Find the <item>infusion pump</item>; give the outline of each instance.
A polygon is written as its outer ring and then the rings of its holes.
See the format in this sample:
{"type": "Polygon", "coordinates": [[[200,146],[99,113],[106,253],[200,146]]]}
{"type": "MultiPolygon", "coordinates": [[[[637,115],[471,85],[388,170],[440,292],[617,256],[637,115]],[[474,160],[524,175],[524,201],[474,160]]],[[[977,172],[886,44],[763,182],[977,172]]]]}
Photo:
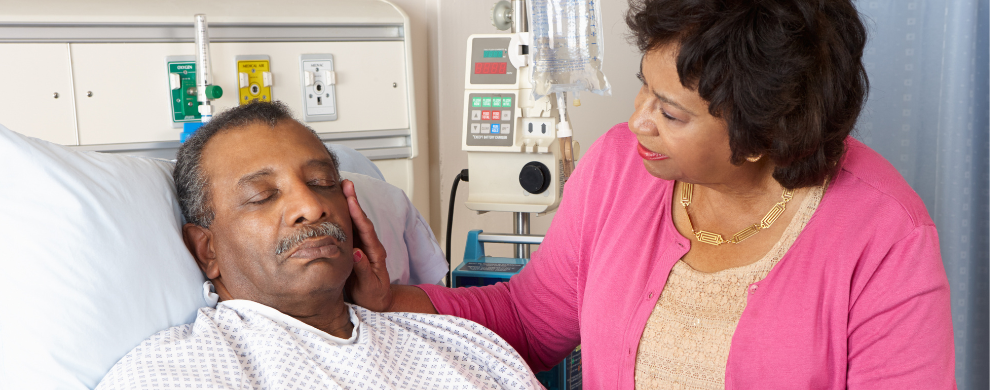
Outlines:
{"type": "Polygon", "coordinates": [[[564,183],[561,179],[562,164],[556,131],[559,120],[556,100],[546,96],[534,100],[532,94],[532,85],[527,66],[517,68],[512,63],[525,64],[525,58],[515,34],[476,34],[468,37],[462,134],[462,150],[468,152],[468,163],[471,179],[466,207],[480,212],[497,211],[546,213],[557,208],[561,198],[564,183]]]}

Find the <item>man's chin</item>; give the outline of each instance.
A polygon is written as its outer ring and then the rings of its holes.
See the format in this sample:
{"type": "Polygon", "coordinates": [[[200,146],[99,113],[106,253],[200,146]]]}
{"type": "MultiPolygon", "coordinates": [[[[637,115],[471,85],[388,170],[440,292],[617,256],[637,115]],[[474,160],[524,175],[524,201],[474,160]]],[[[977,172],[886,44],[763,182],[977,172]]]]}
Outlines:
{"type": "Polygon", "coordinates": [[[317,258],[305,259],[293,258],[286,262],[281,272],[284,278],[295,284],[317,286],[336,283],[345,280],[351,274],[353,267],[353,261],[339,257],[332,258],[318,257],[317,258]]]}

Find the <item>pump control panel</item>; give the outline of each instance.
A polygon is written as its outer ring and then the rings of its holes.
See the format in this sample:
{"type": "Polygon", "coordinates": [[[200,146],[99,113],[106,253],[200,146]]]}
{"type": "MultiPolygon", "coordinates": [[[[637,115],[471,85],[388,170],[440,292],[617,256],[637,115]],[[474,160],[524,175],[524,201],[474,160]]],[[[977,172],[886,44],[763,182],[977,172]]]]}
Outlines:
{"type": "Polygon", "coordinates": [[[468,119],[466,123],[466,144],[472,146],[512,146],[514,142],[513,130],[516,125],[515,116],[516,93],[470,93],[467,102],[468,119]]]}

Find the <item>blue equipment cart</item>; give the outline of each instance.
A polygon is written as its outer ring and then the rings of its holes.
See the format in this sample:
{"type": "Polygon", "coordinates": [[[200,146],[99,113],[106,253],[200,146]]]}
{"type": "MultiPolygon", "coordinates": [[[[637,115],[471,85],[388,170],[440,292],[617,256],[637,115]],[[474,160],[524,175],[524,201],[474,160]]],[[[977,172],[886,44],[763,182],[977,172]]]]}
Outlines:
{"type": "MultiPolygon", "coordinates": [[[[485,256],[484,242],[514,243],[506,240],[492,241],[486,241],[481,235],[483,230],[473,230],[468,233],[463,262],[452,272],[452,287],[483,286],[507,281],[513,276],[519,273],[529,260],[518,258],[490,257],[485,256]]],[[[548,390],[577,390],[582,388],[581,359],[580,345],[559,364],[548,371],[537,373],[537,377],[548,390]]],[[[526,244],[531,242],[521,241],[516,243],[526,244]]]]}

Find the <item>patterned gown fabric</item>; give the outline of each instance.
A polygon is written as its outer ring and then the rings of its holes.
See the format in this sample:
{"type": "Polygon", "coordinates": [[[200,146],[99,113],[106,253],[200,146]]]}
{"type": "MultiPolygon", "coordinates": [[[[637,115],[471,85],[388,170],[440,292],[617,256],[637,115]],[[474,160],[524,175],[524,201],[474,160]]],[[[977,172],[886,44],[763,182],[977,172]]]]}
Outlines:
{"type": "Polygon", "coordinates": [[[171,328],[153,335],[120,360],[96,388],[100,390],[123,389],[193,388],[220,389],[542,389],[523,359],[501,338],[477,323],[450,316],[403,313],[376,313],[357,306],[348,306],[354,330],[349,339],[337,338],[271,308],[252,301],[233,300],[221,302],[216,308],[201,308],[194,323],[171,328]]]}
{"type": "Polygon", "coordinates": [[[713,390],[725,388],[725,373],[732,337],[746,305],[749,286],[764,279],[792,245],[814,213],[822,198],[824,189],[820,186],[812,189],[774,247],[762,258],[754,263],[713,273],[706,273],[695,270],[682,260],[677,261],[669,275],[668,280],[646,325],[637,353],[635,376],[637,389],[713,390]]]}

